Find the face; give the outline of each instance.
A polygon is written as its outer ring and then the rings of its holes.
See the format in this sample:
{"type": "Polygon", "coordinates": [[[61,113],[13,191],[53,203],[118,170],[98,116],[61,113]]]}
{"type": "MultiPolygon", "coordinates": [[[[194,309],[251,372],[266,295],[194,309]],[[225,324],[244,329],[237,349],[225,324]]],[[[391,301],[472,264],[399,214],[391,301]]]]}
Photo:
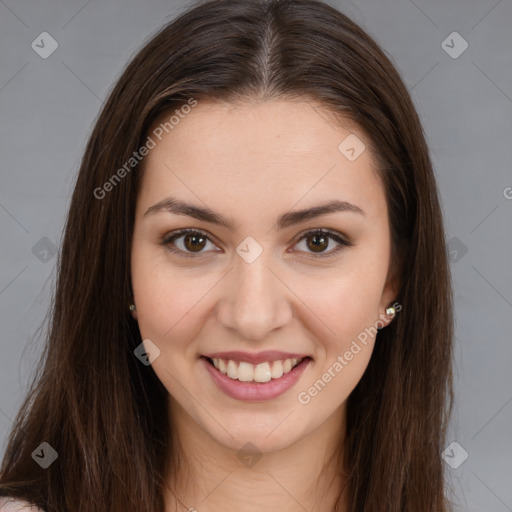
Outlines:
{"type": "Polygon", "coordinates": [[[396,287],[387,279],[390,256],[390,235],[384,188],[369,150],[360,145],[367,139],[352,121],[340,125],[307,102],[273,100],[261,103],[227,104],[201,101],[167,133],[155,125],[150,133],[156,145],[144,159],[143,178],[137,202],[132,251],[132,282],[137,320],[145,347],[155,358],[151,366],[169,393],[172,413],[193,424],[223,446],[237,450],[250,440],[262,453],[286,448],[336,418],[368,365],[378,328],[392,320],[384,312],[394,298],[396,287]]]}

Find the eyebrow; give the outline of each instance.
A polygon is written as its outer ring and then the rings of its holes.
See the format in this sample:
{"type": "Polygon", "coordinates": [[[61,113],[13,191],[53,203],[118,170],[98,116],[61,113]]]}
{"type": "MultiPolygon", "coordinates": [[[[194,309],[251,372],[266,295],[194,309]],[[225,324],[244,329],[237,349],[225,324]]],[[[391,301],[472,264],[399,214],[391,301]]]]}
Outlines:
{"type": "MultiPolygon", "coordinates": [[[[144,214],[144,216],[160,212],[164,212],[179,215],[187,216],[221,226],[233,230],[236,225],[233,220],[221,214],[214,212],[207,207],[202,207],[187,203],[176,198],[168,197],[149,207],[144,214]]],[[[339,212],[353,212],[364,216],[365,212],[357,206],[346,201],[332,200],[307,209],[287,212],[278,218],[276,223],[278,229],[283,229],[290,226],[298,224],[323,215],[339,212]]]]}

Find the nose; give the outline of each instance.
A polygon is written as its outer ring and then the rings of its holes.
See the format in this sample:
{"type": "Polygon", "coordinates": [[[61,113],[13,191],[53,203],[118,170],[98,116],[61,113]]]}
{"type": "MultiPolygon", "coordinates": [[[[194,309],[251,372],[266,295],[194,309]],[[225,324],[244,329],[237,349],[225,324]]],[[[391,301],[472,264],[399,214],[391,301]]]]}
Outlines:
{"type": "Polygon", "coordinates": [[[235,337],[250,340],[260,340],[268,338],[271,332],[287,325],[293,317],[292,292],[271,263],[264,251],[256,260],[251,263],[246,262],[242,257],[236,257],[232,271],[226,277],[221,298],[217,306],[217,319],[224,328],[233,331],[235,337]]]}

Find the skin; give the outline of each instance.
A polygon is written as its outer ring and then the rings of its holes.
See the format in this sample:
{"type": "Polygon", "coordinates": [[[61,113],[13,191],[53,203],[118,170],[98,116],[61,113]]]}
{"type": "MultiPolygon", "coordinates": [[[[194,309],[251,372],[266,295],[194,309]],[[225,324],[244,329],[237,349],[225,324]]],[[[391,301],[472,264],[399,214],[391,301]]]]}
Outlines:
{"type": "MultiPolygon", "coordinates": [[[[384,188],[369,148],[351,162],[337,148],[351,132],[362,141],[368,140],[355,123],[346,120],[342,125],[309,101],[273,100],[264,102],[248,101],[237,104],[201,101],[144,158],[142,183],[137,202],[132,251],[132,281],[137,320],[143,340],[150,339],[161,351],[151,366],[168,391],[173,435],[182,448],[181,479],[169,474],[169,483],[186,506],[203,512],[231,510],[331,511],[337,491],[346,482],[336,458],[343,450],[347,398],[367,368],[375,340],[371,335],[361,349],[307,405],[299,402],[297,393],[308,390],[346,352],[364,329],[391,322],[384,309],[394,302],[398,284],[387,277],[390,264],[390,234],[384,188]],[[232,350],[255,352],[272,349],[309,355],[312,360],[294,387],[275,399],[261,402],[247,402],[228,397],[215,385],[198,357],[207,353],[232,350]],[[230,217],[236,224],[233,230],[186,216],[162,212],[144,215],[147,209],[169,195],[230,217]],[[291,210],[310,208],[333,198],[349,202],[363,210],[365,215],[348,211],[332,213],[280,230],[274,229],[277,217],[291,210]],[[174,254],[160,242],[166,234],[182,228],[196,228],[208,236],[206,243],[194,252],[194,246],[183,237],[174,241],[175,250],[188,251],[191,257],[174,254]],[[333,240],[319,241],[323,252],[315,252],[314,241],[303,235],[314,229],[329,229],[347,238],[354,244],[334,254],[340,244],[333,240]],[[235,250],[250,235],[263,247],[263,253],[249,264],[235,250]],[[250,467],[242,463],[236,454],[248,442],[254,444],[262,457],[250,467]],[[332,256],[314,257],[329,252],[332,256]]],[[[170,491],[165,494],[166,510],[184,510],[170,491]]]]}

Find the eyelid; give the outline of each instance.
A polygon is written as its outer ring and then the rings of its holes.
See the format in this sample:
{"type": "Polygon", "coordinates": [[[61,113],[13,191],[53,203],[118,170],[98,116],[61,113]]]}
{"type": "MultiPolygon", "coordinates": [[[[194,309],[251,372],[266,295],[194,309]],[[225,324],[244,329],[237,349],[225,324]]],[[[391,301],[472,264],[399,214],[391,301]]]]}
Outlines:
{"type": "MultiPolygon", "coordinates": [[[[345,248],[355,245],[346,235],[337,231],[326,228],[310,228],[302,232],[295,237],[294,246],[309,236],[319,235],[323,235],[339,244],[337,248],[332,249],[328,252],[312,253],[314,252],[307,253],[306,258],[327,258],[335,255],[345,248]]],[[[175,240],[187,235],[201,235],[209,241],[218,245],[215,237],[205,230],[196,228],[183,228],[165,234],[161,239],[160,244],[167,248],[172,253],[185,257],[197,258],[207,254],[207,252],[197,252],[199,253],[186,252],[179,249],[171,249],[170,246],[175,240]]],[[[300,251],[291,251],[294,252],[302,252],[300,251]]]]}

